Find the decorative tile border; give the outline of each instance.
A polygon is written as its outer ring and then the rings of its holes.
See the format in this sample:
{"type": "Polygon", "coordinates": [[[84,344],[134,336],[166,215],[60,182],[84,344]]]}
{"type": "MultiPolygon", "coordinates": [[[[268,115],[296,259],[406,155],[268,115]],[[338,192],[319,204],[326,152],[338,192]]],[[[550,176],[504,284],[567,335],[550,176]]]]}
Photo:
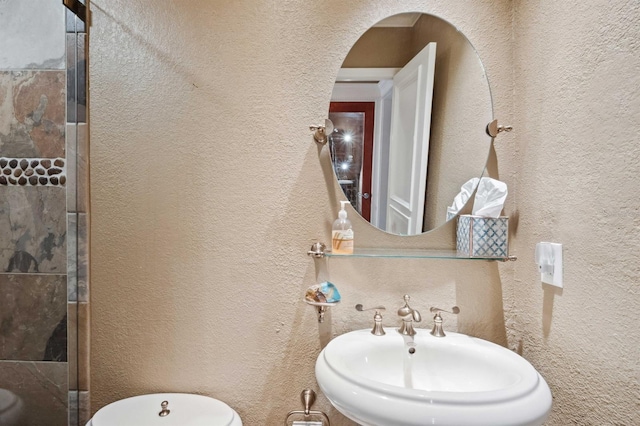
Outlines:
{"type": "Polygon", "coordinates": [[[0,157],[0,185],[13,186],[65,186],[67,181],[66,170],[66,162],[64,158],[14,158],[0,157]]]}
{"type": "Polygon", "coordinates": [[[66,130],[66,142],[67,162],[66,166],[67,182],[66,186],[67,190],[67,209],[69,213],[75,212],[82,213],[86,213],[88,209],[89,189],[88,164],[89,147],[88,146],[88,127],[86,123],[67,123],[66,130]]]}
{"type": "Polygon", "coordinates": [[[89,273],[88,266],[88,243],[87,238],[88,232],[87,213],[67,213],[67,272],[68,302],[89,302],[89,296],[88,277],[89,273]]]}
{"type": "Polygon", "coordinates": [[[78,417],[79,425],[82,426],[86,424],[91,418],[91,399],[89,391],[78,391],[78,417]]]}
{"type": "MultiPolygon", "coordinates": [[[[88,116],[87,65],[88,41],[87,26],[71,12],[66,12],[66,118],[67,196],[67,218],[69,237],[73,239],[68,248],[68,305],[70,314],[74,314],[72,329],[70,333],[70,350],[73,345],[74,354],[70,358],[69,362],[74,371],[70,373],[69,399],[70,403],[68,426],[84,426],[89,420],[91,415],[90,392],[90,339],[89,266],[88,238],[89,234],[89,184],[88,163],[89,157],[88,116]]],[[[86,4],[86,0],[79,0],[82,4],[86,4]]]]}
{"type": "Polygon", "coordinates": [[[90,395],[88,391],[69,390],[69,415],[68,426],[85,426],[90,419],[90,395]]]}

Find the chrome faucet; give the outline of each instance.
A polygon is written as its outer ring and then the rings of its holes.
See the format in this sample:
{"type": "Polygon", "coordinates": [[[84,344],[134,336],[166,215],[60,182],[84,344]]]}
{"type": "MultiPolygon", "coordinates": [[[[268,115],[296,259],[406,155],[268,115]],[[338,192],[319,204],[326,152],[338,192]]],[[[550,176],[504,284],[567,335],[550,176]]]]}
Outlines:
{"type": "Polygon", "coordinates": [[[404,299],[405,303],[402,307],[398,309],[397,313],[403,322],[398,330],[400,334],[408,336],[414,336],[416,332],[413,327],[413,322],[420,322],[422,319],[420,314],[418,311],[411,308],[408,303],[410,299],[410,295],[404,295],[404,299]]]}

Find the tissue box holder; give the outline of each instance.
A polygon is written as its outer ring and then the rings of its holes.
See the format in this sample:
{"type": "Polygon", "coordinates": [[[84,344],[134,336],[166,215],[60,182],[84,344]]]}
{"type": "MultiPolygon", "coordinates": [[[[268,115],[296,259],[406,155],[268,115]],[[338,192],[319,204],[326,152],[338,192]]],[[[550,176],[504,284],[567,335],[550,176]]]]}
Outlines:
{"type": "Polygon", "coordinates": [[[456,248],[458,253],[470,257],[504,258],[508,257],[508,217],[504,216],[497,218],[491,218],[469,215],[460,215],[458,219],[457,230],[456,248]]]}

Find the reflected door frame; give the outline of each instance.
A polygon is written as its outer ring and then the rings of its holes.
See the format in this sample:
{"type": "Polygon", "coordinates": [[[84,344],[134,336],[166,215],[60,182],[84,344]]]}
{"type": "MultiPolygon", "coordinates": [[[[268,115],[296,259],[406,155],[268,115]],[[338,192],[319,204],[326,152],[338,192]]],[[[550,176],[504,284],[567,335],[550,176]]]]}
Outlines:
{"type": "Polygon", "coordinates": [[[359,188],[358,198],[360,202],[361,208],[360,214],[365,220],[370,221],[371,217],[372,183],[372,166],[374,133],[375,111],[375,102],[331,102],[329,113],[364,113],[363,157],[361,176],[361,188],[359,188]],[[363,194],[369,194],[369,197],[363,197],[363,194]]]}

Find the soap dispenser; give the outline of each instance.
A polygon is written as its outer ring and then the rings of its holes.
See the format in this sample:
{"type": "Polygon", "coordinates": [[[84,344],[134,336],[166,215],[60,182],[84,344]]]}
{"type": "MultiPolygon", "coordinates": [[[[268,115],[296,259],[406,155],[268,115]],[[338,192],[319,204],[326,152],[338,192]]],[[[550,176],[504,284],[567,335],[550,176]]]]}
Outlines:
{"type": "Polygon", "coordinates": [[[347,219],[347,213],[344,206],[350,201],[341,201],[341,210],[339,211],[338,218],[334,221],[332,229],[332,252],[335,254],[352,254],[354,245],[354,235],[351,223],[349,219],[347,219]]]}

